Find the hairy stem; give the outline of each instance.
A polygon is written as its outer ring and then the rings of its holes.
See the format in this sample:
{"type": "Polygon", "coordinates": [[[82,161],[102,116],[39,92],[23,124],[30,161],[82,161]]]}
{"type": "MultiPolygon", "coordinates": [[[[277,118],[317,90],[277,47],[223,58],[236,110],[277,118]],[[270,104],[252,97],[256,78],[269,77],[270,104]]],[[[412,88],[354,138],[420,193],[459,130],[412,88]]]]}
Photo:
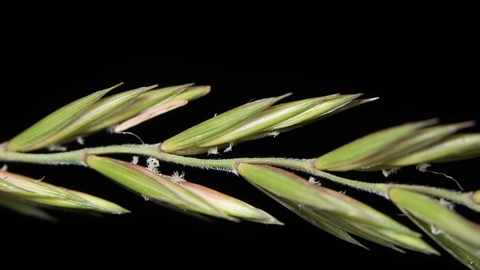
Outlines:
{"type": "Polygon", "coordinates": [[[371,183],[343,178],[320,170],[316,169],[313,164],[314,159],[296,159],[276,158],[272,157],[266,158],[245,158],[223,159],[205,159],[178,155],[166,153],[160,150],[160,144],[147,144],[141,145],[131,144],[86,148],[79,150],[65,152],[45,153],[30,153],[12,152],[5,149],[4,144],[0,146],[0,161],[33,163],[53,165],[79,165],[86,166],[84,162],[84,158],[89,155],[131,154],[157,158],[163,161],[207,169],[212,169],[226,171],[236,173],[236,165],[241,162],[269,165],[301,171],[330,180],[337,183],[380,195],[387,198],[389,189],[395,187],[409,190],[441,198],[464,205],[476,211],[480,211],[480,205],[474,202],[471,197],[472,192],[466,193],[426,186],[385,183],[371,183]]]}

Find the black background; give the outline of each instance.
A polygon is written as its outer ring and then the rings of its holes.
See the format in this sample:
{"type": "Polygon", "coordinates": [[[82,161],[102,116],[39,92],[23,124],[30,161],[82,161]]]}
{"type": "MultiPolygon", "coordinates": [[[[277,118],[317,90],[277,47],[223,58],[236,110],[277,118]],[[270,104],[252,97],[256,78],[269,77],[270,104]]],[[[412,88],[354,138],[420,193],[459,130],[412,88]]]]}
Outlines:
{"type": "MultiPolygon", "coordinates": [[[[156,84],[162,87],[187,83],[212,86],[212,92],[203,98],[131,130],[147,143],[160,142],[190,126],[248,101],[293,92],[285,101],[338,93],[364,93],[364,98],[381,97],[377,101],[358,107],[317,123],[279,136],[237,145],[232,153],[225,153],[220,157],[267,156],[306,158],[318,156],[358,137],[380,129],[406,122],[438,117],[444,123],[480,119],[477,107],[478,79],[478,47],[468,15],[460,19],[447,16],[399,16],[387,22],[388,14],[375,21],[367,16],[346,21],[342,18],[321,19],[326,12],[307,16],[297,15],[301,20],[281,15],[270,18],[257,14],[258,24],[247,13],[228,22],[229,14],[213,19],[202,13],[194,17],[178,12],[172,18],[157,20],[163,13],[159,11],[155,16],[134,18],[127,13],[99,22],[86,15],[66,21],[67,14],[56,20],[46,18],[31,23],[25,28],[19,27],[21,19],[9,23],[17,28],[7,30],[2,53],[2,119],[1,140],[6,141],[55,109],[92,92],[125,82],[117,91],[156,84]]],[[[387,266],[463,268],[443,250],[440,257],[408,251],[403,254],[360,240],[372,250],[367,251],[337,239],[309,224],[248,185],[242,178],[222,172],[201,170],[164,163],[160,164],[162,172],[185,171],[187,180],[215,188],[265,210],[283,222],[285,226],[262,225],[244,221],[238,224],[216,219],[206,222],[162,207],[126,190],[87,168],[70,166],[60,167],[13,163],[8,165],[10,170],[65,187],[82,191],[110,200],[132,211],[128,215],[99,217],[53,210],[48,211],[60,221],[52,223],[23,216],[0,208],[2,245],[8,256],[35,256],[47,264],[57,264],[60,259],[95,265],[114,265],[131,262],[140,267],[160,267],[165,265],[218,267],[247,266],[276,267],[289,264],[299,266],[383,269],[387,266]]],[[[397,174],[385,179],[380,173],[349,173],[341,175],[367,181],[391,181],[443,186],[456,189],[455,183],[441,176],[416,172],[414,168],[406,168],[397,174]]],[[[478,159],[469,161],[435,165],[431,169],[453,175],[467,191],[478,189],[478,159]]],[[[388,201],[322,180],[323,184],[366,202],[411,226],[388,201]]],[[[99,134],[86,140],[87,146],[115,143],[137,143],[134,136],[99,134]]],[[[478,132],[477,126],[467,130],[478,132]]],[[[466,215],[473,215],[458,207],[466,215]]]]}

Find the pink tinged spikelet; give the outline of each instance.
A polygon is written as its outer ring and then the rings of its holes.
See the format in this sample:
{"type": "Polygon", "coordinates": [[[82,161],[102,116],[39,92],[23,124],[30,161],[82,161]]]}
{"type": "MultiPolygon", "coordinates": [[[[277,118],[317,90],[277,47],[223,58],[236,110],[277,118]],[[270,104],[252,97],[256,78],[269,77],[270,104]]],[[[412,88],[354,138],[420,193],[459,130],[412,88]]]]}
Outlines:
{"type": "Polygon", "coordinates": [[[179,184],[193,192],[229,215],[248,220],[261,223],[283,225],[283,223],[277,220],[272,216],[265,212],[248,204],[237,199],[214,190],[194,183],[183,180],[179,184]]]}

